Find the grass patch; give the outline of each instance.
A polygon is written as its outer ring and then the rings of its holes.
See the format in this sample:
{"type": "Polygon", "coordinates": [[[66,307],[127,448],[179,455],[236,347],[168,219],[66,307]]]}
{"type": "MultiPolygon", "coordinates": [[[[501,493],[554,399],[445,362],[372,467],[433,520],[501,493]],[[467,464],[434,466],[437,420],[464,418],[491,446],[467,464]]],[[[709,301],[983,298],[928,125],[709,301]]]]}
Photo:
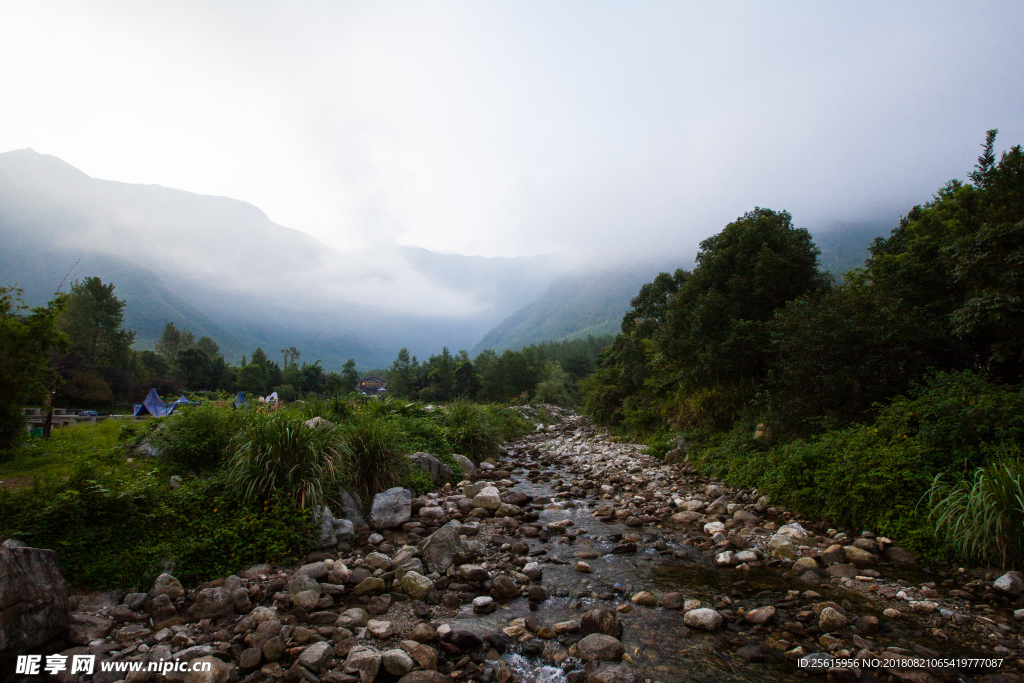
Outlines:
{"type": "Polygon", "coordinates": [[[49,439],[36,438],[26,439],[22,444],[6,452],[0,452],[0,480],[30,477],[37,481],[53,481],[66,479],[80,466],[90,463],[94,465],[109,468],[121,465],[124,461],[120,442],[121,426],[118,421],[108,420],[94,424],[86,423],[54,429],[49,439]]]}

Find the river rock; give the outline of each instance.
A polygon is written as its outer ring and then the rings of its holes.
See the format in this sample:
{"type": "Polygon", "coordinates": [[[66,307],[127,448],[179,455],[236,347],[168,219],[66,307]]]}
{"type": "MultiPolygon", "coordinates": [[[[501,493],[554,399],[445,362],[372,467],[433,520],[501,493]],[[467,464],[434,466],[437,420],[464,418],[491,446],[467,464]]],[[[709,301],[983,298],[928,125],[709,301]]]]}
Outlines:
{"type": "Polygon", "coordinates": [[[404,574],[399,583],[403,592],[411,598],[415,600],[425,600],[434,589],[434,584],[430,579],[414,571],[411,571],[404,574]]]}
{"type": "Polygon", "coordinates": [[[341,492],[340,498],[344,511],[344,518],[351,522],[356,533],[368,531],[369,527],[362,513],[363,505],[359,495],[351,492],[341,492]]]}
{"type": "Polygon", "coordinates": [[[373,500],[369,520],[370,525],[375,529],[388,529],[400,526],[411,519],[411,505],[412,495],[409,490],[400,487],[396,487],[375,495],[373,500]]]}
{"type": "Polygon", "coordinates": [[[492,596],[498,599],[510,599],[520,597],[521,591],[514,581],[507,576],[500,574],[493,579],[491,592],[492,596]]]}
{"type": "Polygon", "coordinates": [[[860,574],[855,564],[843,563],[845,564],[834,564],[826,569],[827,573],[831,576],[843,578],[852,578],[860,574]]]}
{"type": "Polygon", "coordinates": [[[424,452],[417,452],[413,454],[406,456],[412,465],[429,475],[435,484],[446,482],[452,477],[452,472],[451,468],[432,455],[424,452]]]}
{"type": "Polygon", "coordinates": [[[776,534],[772,536],[767,545],[768,552],[774,557],[781,559],[797,559],[798,551],[790,536],[780,534],[776,534]]]}
{"type": "Polygon", "coordinates": [[[621,642],[615,637],[598,633],[593,633],[586,636],[577,643],[577,647],[582,657],[588,660],[619,661],[624,653],[624,648],[621,642]]]}
{"type": "Polygon", "coordinates": [[[840,631],[847,626],[849,622],[846,617],[833,607],[824,607],[819,614],[818,627],[825,633],[831,633],[840,631]]]}
{"type": "Polygon", "coordinates": [[[157,577],[152,588],[149,593],[149,597],[153,598],[159,595],[167,595],[172,601],[186,594],[180,583],[176,578],[167,573],[162,573],[157,577]]]}
{"type": "Polygon", "coordinates": [[[192,660],[193,664],[189,671],[184,675],[184,683],[226,683],[229,679],[234,668],[230,665],[226,663],[214,656],[210,655],[198,658],[192,660]],[[205,663],[209,663],[209,670],[206,670],[205,663]]]}
{"type": "Polygon", "coordinates": [[[382,652],[382,664],[385,670],[389,673],[396,676],[403,676],[411,671],[415,663],[410,655],[400,649],[392,649],[382,652]]]}
{"type": "Polygon", "coordinates": [[[450,679],[442,674],[435,670],[426,670],[424,671],[417,671],[411,672],[402,677],[398,683],[450,683],[450,679]]]}
{"type": "Polygon", "coordinates": [[[1010,571],[996,579],[993,585],[995,589],[1005,594],[1012,596],[1017,596],[1024,593],[1024,574],[1018,571],[1010,571]]]}
{"type": "Polygon", "coordinates": [[[917,556],[910,551],[900,546],[892,545],[885,548],[884,555],[886,559],[898,565],[917,565],[917,556]]]}
{"type": "Polygon", "coordinates": [[[355,646],[349,652],[345,662],[344,669],[346,673],[358,674],[361,683],[372,683],[376,678],[380,668],[382,656],[380,651],[375,648],[364,646],[355,646]]]}
{"type": "Polygon", "coordinates": [[[868,566],[875,563],[875,556],[863,549],[856,546],[851,545],[843,547],[847,560],[851,563],[857,566],[868,566]]]}
{"type": "Polygon", "coordinates": [[[195,620],[206,619],[215,619],[234,615],[234,600],[230,590],[224,586],[203,589],[197,594],[195,603],[192,608],[192,616],[195,620]]]}
{"type": "Polygon", "coordinates": [[[708,608],[700,608],[687,611],[684,615],[684,623],[689,627],[707,631],[712,631],[717,630],[722,627],[724,621],[722,616],[715,610],[708,608]]]}
{"type": "Polygon", "coordinates": [[[823,564],[827,567],[836,564],[842,564],[847,562],[846,554],[842,546],[835,544],[828,547],[826,550],[822,551],[820,556],[823,564]]]}
{"type": "Polygon", "coordinates": [[[298,664],[315,673],[319,673],[330,662],[334,655],[333,646],[326,642],[318,642],[311,645],[300,654],[297,660],[298,664]]]}
{"type": "Polygon", "coordinates": [[[593,609],[584,613],[581,619],[580,628],[580,632],[584,635],[596,633],[607,635],[617,638],[621,637],[623,630],[623,626],[621,621],[613,610],[607,609],[593,609]]]}
{"type": "Polygon", "coordinates": [[[302,575],[306,575],[319,582],[328,576],[329,570],[326,563],[322,561],[318,561],[300,566],[295,572],[293,576],[302,575]]]}
{"type": "Polygon", "coordinates": [[[102,639],[110,632],[114,624],[113,620],[105,617],[79,613],[71,614],[67,638],[70,642],[82,645],[87,645],[94,640],[102,639]]]}
{"type": "Polygon", "coordinates": [[[458,531],[454,526],[445,525],[428,537],[422,548],[422,559],[427,569],[443,575],[452,564],[459,551],[461,540],[458,531]]]}
{"type": "Polygon", "coordinates": [[[356,597],[381,593],[386,590],[386,584],[384,580],[378,577],[371,576],[363,580],[354,588],[353,592],[356,597]]]}
{"type": "Polygon", "coordinates": [[[52,550],[23,547],[0,547],[0,652],[12,653],[39,647],[64,631],[68,627],[70,614],[66,583],[59,567],[57,553],[52,550]]]}
{"type": "Polygon", "coordinates": [[[462,469],[464,478],[470,478],[475,474],[476,468],[470,459],[463,455],[459,454],[455,454],[453,457],[462,469]]]}
{"type": "Polygon", "coordinates": [[[475,507],[490,510],[495,510],[501,506],[500,493],[496,487],[492,486],[486,486],[472,499],[475,507]]]}
{"type": "Polygon", "coordinates": [[[749,623],[754,624],[764,624],[774,618],[777,609],[773,606],[766,606],[754,609],[748,612],[744,615],[744,619],[749,623]]]}

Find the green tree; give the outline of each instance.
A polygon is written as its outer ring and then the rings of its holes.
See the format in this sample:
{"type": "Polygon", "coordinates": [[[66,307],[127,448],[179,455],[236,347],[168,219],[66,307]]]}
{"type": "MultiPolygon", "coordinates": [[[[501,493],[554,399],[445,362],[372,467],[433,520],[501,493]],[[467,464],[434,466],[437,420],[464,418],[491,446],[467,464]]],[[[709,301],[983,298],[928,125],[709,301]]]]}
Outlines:
{"type": "Polygon", "coordinates": [[[197,346],[179,352],[177,358],[178,366],[185,375],[186,387],[194,390],[201,389],[210,389],[204,384],[208,381],[211,368],[210,360],[206,353],[197,346]]]}
{"type": "Polygon", "coordinates": [[[96,368],[110,367],[126,368],[130,361],[131,347],[136,333],[122,329],[125,301],[117,298],[114,293],[115,288],[113,284],[104,285],[100,277],[90,277],[72,283],[64,305],[58,317],[58,325],[69,341],[69,352],[79,352],[90,365],[96,368]]]}
{"type": "Polygon", "coordinates": [[[155,349],[172,367],[176,367],[179,353],[196,345],[194,334],[188,330],[180,330],[171,322],[167,322],[161,336],[155,344],[155,349]]]}
{"type": "Polygon", "coordinates": [[[29,402],[48,402],[49,393],[57,379],[48,362],[50,353],[65,348],[67,343],[57,324],[57,319],[63,305],[63,297],[50,302],[48,306],[34,308],[27,316],[23,312],[29,310],[21,298],[23,290],[13,287],[0,287],[0,449],[9,449],[24,434],[21,407],[29,402]]]}
{"type": "Polygon", "coordinates": [[[350,393],[356,391],[357,386],[360,379],[354,359],[349,358],[344,364],[341,375],[342,381],[342,389],[343,393],[350,393]]]}
{"type": "Polygon", "coordinates": [[[205,353],[209,359],[212,359],[219,354],[220,347],[213,339],[208,336],[202,336],[196,343],[196,347],[205,353]]]}
{"type": "Polygon", "coordinates": [[[411,398],[416,374],[419,364],[415,357],[411,357],[407,348],[402,347],[391,367],[389,373],[388,390],[391,395],[403,398],[411,398]]]}

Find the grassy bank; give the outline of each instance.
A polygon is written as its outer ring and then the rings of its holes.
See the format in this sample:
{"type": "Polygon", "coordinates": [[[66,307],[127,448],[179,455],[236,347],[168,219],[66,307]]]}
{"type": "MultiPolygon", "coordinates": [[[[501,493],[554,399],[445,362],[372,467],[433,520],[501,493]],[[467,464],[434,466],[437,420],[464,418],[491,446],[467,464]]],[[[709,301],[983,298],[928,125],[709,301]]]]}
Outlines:
{"type": "Polygon", "coordinates": [[[261,562],[275,562],[302,555],[310,546],[314,534],[313,511],[319,504],[335,505],[344,489],[370,496],[393,485],[407,486],[420,494],[434,487],[428,476],[409,466],[404,454],[426,450],[453,468],[452,482],[463,478],[453,454],[461,452],[477,462],[497,453],[500,444],[533,426],[505,406],[457,402],[428,411],[422,404],[393,400],[311,400],[272,410],[257,405],[238,409],[214,403],[177,412],[169,418],[119,424],[114,422],[73,426],[5,453],[0,464],[0,478],[33,478],[30,487],[0,489],[0,538],[16,538],[32,546],[56,549],[68,581],[77,588],[145,586],[160,572],[172,567],[178,578],[192,585],[261,562]],[[161,457],[143,457],[138,447],[145,442],[160,449],[161,457]],[[305,423],[316,416],[328,421],[312,427],[305,423]],[[171,487],[171,477],[180,478],[180,486],[171,487]]]}

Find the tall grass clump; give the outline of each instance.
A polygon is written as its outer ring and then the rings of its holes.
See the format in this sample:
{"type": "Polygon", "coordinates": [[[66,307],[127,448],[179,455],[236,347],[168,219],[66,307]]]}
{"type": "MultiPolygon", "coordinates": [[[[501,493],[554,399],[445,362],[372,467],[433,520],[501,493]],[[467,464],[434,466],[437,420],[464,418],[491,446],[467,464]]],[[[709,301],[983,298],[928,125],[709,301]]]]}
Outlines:
{"type": "Polygon", "coordinates": [[[362,412],[353,416],[341,429],[348,446],[349,484],[364,497],[371,497],[379,492],[400,485],[408,467],[408,463],[404,456],[402,435],[396,426],[385,418],[369,412],[362,412]]]}
{"type": "Polygon", "coordinates": [[[958,482],[947,483],[942,474],[936,476],[928,493],[929,514],[935,524],[937,537],[944,537],[945,542],[964,558],[998,559],[1003,566],[1020,566],[1024,559],[1024,465],[1018,444],[1002,443],[989,464],[975,469],[974,473],[958,482]]]}
{"type": "Polygon", "coordinates": [[[456,399],[447,404],[444,409],[444,421],[449,440],[457,452],[463,454],[475,463],[479,463],[488,457],[497,454],[502,441],[499,431],[492,424],[483,408],[477,404],[465,399],[456,399]]]}
{"type": "Polygon", "coordinates": [[[187,407],[176,411],[164,421],[163,425],[151,435],[150,440],[163,456],[184,467],[198,471],[219,466],[226,458],[230,442],[241,426],[237,411],[210,403],[195,407],[187,407]]]}
{"type": "Polygon", "coordinates": [[[268,414],[252,413],[234,441],[234,452],[228,465],[231,481],[247,502],[260,497],[266,497],[282,492],[294,498],[302,509],[321,506],[328,497],[324,491],[335,492],[349,480],[346,463],[351,451],[337,428],[331,427],[307,427],[301,418],[279,412],[268,414]]]}

